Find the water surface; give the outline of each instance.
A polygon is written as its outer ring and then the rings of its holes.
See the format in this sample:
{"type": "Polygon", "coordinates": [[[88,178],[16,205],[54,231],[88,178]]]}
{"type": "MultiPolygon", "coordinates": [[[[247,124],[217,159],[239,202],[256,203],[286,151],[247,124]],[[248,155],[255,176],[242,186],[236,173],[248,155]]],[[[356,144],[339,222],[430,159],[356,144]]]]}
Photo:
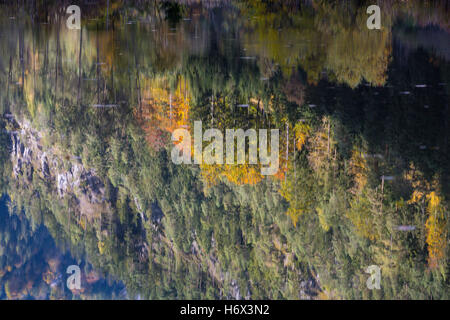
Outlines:
{"type": "Polygon", "coordinates": [[[94,4],[81,4],[81,30],[67,29],[65,8],[58,4],[0,6],[0,93],[1,125],[0,173],[2,198],[0,208],[0,299],[449,299],[449,141],[450,29],[448,1],[381,2],[381,30],[366,29],[366,6],[354,0],[336,6],[323,1],[298,1],[278,2],[250,1],[154,2],[144,5],[139,2],[99,1],[94,4]],[[225,165],[175,165],[171,159],[173,130],[183,128],[193,133],[194,121],[202,121],[203,129],[280,129],[279,171],[273,176],[261,176],[261,164],[225,165]],[[82,289],[70,290],[66,285],[69,265],[82,267],[82,289]],[[381,268],[381,289],[370,290],[366,282],[370,275],[364,271],[373,264],[381,268]]]}

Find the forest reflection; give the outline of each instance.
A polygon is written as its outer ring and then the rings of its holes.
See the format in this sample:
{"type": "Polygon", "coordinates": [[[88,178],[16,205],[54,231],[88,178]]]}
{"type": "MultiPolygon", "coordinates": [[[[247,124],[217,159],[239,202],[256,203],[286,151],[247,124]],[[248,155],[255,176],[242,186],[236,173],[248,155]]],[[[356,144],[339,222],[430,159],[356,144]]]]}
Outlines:
{"type": "Polygon", "coordinates": [[[0,6],[0,127],[0,173],[2,198],[0,212],[0,298],[17,299],[81,298],[208,299],[449,299],[449,142],[450,26],[448,1],[380,1],[382,29],[368,31],[365,1],[347,1],[343,4],[317,0],[307,1],[109,1],[81,4],[82,30],[70,30],[66,26],[65,6],[58,1],[19,2],[0,6]],[[174,165],[170,159],[172,132],[179,127],[193,131],[193,122],[201,120],[206,128],[280,129],[280,169],[275,176],[262,177],[260,165],[174,165]],[[63,286],[66,264],[82,264],[84,290],[71,292],[63,286]],[[381,290],[367,289],[365,268],[377,264],[382,270],[381,290]]]}

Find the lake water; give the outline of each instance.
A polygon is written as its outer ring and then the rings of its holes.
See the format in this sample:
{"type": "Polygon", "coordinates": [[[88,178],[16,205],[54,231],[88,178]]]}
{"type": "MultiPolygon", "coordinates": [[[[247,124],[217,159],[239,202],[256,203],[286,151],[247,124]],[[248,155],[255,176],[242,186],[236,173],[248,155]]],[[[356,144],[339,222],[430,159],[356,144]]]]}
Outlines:
{"type": "Polygon", "coordinates": [[[80,29],[72,29],[66,9],[54,3],[0,5],[0,194],[0,299],[438,299],[449,299],[449,171],[450,18],[448,1],[406,2],[379,1],[381,29],[367,29],[367,7],[356,0],[337,5],[319,1],[231,1],[157,1],[146,4],[136,1],[100,1],[81,5],[80,29]],[[236,161],[198,161],[200,156],[224,160],[236,143],[210,144],[225,138],[227,130],[255,130],[255,140],[236,146],[236,161]],[[278,169],[273,174],[263,175],[261,130],[268,130],[268,152],[274,152],[278,169]],[[201,120],[203,140],[181,147],[176,132],[194,136],[196,122],[201,120]],[[76,287],[75,274],[66,272],[70,266],[80,267],[80,286],[76,287]],[[187,155],[190,161],[174,164],[174,153],[187,155]],[[249,153],[254,148],[258,155],[256,163],[251,163],[249,153]],[[278,129],[278,150],[270,139],[278,129]],[[380,289],[372,289],[379,275],[380,289]],[[245,157],[238,163],[239,150],[245,157]]]}

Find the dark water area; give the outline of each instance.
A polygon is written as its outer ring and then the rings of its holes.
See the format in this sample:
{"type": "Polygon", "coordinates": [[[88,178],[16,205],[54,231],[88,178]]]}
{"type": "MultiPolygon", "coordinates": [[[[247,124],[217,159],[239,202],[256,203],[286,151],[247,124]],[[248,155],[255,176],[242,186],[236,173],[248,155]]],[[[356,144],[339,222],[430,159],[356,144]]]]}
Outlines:
{"type": "Polygon", "coordinates": [[[0,228],[0,299],[449,299],[449,238],[450,158],[449,154],[450,26],[449,1],[379,1],[381,29],[367,28],[369,1],[348,1],[341,5],[325,1],[110,1],[69,3],[57,1],[0,2],[0,228]],[[268,146],[275,172],[264,175],[263,144],[243,140],[244,163],[239,163],[239,142],[230,143],[237,151],[230,164],[224,160],[229,152],[226,131],[235,129],[259,132],[270,131],[268,146]],[[81,267],[81,289],[68,288],[68,266],[81,267]],[[68,6],[74,4],[81,8],[80,29],[70,27],[68,6]],[[190,160],[178,165],[174,159],[189,135],[193,143],[184,150],[190,160]],[[211,156],[224,161],[206,162],[211,145],[205,135],[208,129],[218,143],[211,156]],[[373,288],[370,265],[381,270],[379,288],[373,288]],[[197,126],[201,122],[200,134],[203,162],[198,163],[197,126]],[[258,153],[257,162],[251,162],[251,149],[258,153]],[[181,143],[174,136],[180,132],[185,135],[181,143]],[[277,129],[279,148],[272,142],[277,129]]]}
{"type": "Polygon", "coordinates": [[[0,294],[0,299],[71,299],[73,294],[66,286],[67,280],[71,273],[67,273],[66,267],[73,265],[78,265],[82,268],[85,275],[83,279],[85,286],[78,294],[83,294],[92,298],[111,299],[127,299],[125,286],[116,281],[104,279],[93,267],[84,261],[75,259],[70,253],[70,248],[66,248],[66,244],[56,244],[54,239],[50,234],[44,224],[33,225],[25,214],[16,212],[11,206],[11,199],[3,195],[0,202],[1,249],[2,247],[1,264],[4,269],[2,276],[2,290],[0,294]]]}

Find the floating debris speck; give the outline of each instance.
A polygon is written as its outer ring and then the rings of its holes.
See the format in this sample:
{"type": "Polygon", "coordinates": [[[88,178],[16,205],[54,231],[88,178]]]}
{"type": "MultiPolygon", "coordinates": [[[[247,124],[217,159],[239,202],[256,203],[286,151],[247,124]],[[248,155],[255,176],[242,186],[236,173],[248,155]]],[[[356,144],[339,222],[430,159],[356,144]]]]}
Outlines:
{"type": "Polygon", "coordinates": [[[413,231],[417,228],[415,226],[411,225],[401,225],[396,227],[396,230],[401,231],[413,231]]]}
{"type": "Polygon", "coordinates": [[[93,105],[92,106],[92,107],[97,108],[113,108],[119,106],[116,104],[95,104],[93,105]]]}

